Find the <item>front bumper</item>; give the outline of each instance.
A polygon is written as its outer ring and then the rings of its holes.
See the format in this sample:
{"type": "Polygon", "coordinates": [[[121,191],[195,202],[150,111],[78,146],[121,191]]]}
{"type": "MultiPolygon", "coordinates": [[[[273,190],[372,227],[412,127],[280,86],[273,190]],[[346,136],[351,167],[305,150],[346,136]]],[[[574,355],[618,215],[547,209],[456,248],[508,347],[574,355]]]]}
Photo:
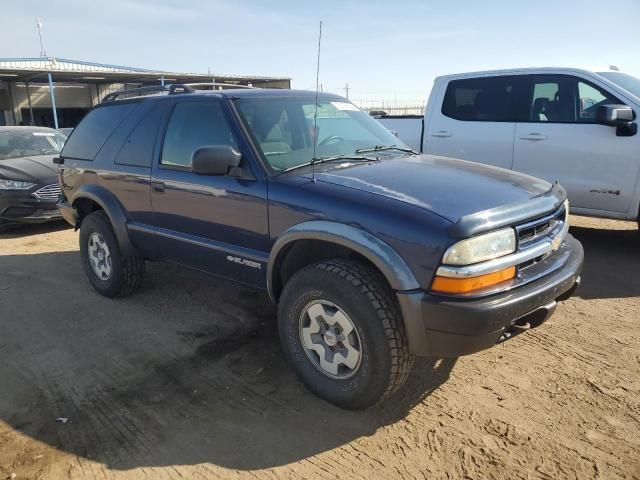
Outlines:
{"type": "Polygon", "coordinates": [[[0,193],[0,224],[6,225],[11,224],[40,223],[57,220],[60,220],[62,217],[56,206],[56,202],[48,200],[40,200],[35,198],[28,192],[4,192],[0,193]]]}
{"type": "Polygon", "coordinates": [[[527,329],[539,326],[553,313],[556,301],[567,300],[579,284],[584,256],[582,245],[569,234],[560,249],[541,262],[537,268],[548,268],[550,273],[526,284],[507,291],[479,298],[460,298],[436,296],[423,292],[399,292],[398,297],[408,334],[411,351],[420,356],[455,357],[473,353],[490,347],[527,329]]]}
{"type": "Polygon", "coordinates": [[[78,227],[78,212],[73,206],[68,203],[64,201],[60,201],[57,203],[57,207],[62,217],[66,221],[72,226],[77,229],[78,227]]]}

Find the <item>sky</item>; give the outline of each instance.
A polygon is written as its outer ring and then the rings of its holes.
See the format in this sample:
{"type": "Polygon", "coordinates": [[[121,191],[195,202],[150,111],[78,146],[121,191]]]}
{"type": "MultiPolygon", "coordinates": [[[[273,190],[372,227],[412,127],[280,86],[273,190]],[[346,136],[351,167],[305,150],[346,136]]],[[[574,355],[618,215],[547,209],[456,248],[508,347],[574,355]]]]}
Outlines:
{"type": "Polygon", "coordinates": [[[602,70],[616,64],[622,71],[640,77],[640,57],[637,42],[640,19],[640,0],[619,0],[613,5],[594,0],[536,1],[468,0],[448,1],[412,0],[380,1],[324,0],[320,1],[196,0],[1,0],[0,27],[2,34],[0,57],[38,57],[40,52],[35,18],[41,18],[46,53],[56,57],[179,72],[259,75],[291,77],[293,88],[315,89],[316,57],[319,20],[323,21],[320,79],[323,90],[345,95],[348,83],[350,99],[359,104],[420,104],[425,102],[435,77],[446,74],[489,69],[539,66],[563,66],[602,70]]]}

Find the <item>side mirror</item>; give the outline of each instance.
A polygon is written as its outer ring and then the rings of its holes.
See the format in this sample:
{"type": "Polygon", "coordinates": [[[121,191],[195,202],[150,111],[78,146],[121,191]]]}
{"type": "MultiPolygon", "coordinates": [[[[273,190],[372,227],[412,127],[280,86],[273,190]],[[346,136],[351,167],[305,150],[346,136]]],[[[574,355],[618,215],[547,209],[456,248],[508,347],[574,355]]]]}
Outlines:
{"type": "Polygon", "coordinates": [[[637,124],[633,123],[634,117],[634,112],[628,105],[600,105],[596,112],[596,122],[608,126],[616,127],[616,136],[634,136],[637,132],[637,124]]]}
{"type": "Polygon", "coordinates": [[[192,155],[192,171],[197,174],[202,175],[214,175],[218,176],[227,175],[231,169],[238,167],[243,156],[230,145],[209,145],[198,148],[192,155]]]}
{"type": "Polygon", "coordinates": [[[596,122],[606,125],[613,126],[618,122],[628,122],[633,121],[633,111],[629,106],[623,105],[600,105],[596,112],[596,122]]]}

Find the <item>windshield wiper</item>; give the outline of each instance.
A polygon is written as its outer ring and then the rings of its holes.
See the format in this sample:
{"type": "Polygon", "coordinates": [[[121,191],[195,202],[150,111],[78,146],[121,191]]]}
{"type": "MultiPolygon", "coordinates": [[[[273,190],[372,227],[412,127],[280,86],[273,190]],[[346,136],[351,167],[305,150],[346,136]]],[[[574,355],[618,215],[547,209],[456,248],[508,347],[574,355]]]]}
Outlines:
{"type": "Polygon", "coordinates": [[[312,161],[290,167],[285,169],[280,172],[283,173],[309,166],[316,164],[326,163],[336,161],[340,161],[344,160],[352,162],[354,161],[361,162],[376,162],[380,160],[379,158],[362,155],[340,155],[334,156],[319,157],[312,160],[312,161]]]}
{"type": "Polygon", "coordinates": [[[375,152],[389,150],[395,150],[412,154],[419,155],[419,152],[409,148],[399,147],[395,145],[377,145],[372,147],[357,149],[355,153],[360,153],[375,152]]]}

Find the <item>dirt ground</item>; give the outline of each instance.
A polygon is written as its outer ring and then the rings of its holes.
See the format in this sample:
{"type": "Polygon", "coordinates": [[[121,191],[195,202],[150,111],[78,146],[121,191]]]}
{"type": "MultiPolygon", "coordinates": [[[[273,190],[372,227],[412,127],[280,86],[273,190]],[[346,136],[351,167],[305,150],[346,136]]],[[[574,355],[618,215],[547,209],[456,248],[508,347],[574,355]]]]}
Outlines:
{"type": "Polygon", "coordinates": [[[170,265],[150,264],[142,290],[131,298],[111,301],[96,294],[86,280],[79,261],[77,234],[61,225],[32,227],[0,236],[0,479],[176,478],[340,478],[371,479],[496,478],[505,479],[640,478],[640,235],[635,224],[573,217],[572,233],[584,243],[586,254],[583,282],[575,297],[560,305],[551,320],[540,328],[487,351],[455,360],[422,359],[406,387],[385,403],[367,412],[343,412],[308,393],[287,367],[280,352],[275,327],[275,310],[264,295],[170,265]]]}

